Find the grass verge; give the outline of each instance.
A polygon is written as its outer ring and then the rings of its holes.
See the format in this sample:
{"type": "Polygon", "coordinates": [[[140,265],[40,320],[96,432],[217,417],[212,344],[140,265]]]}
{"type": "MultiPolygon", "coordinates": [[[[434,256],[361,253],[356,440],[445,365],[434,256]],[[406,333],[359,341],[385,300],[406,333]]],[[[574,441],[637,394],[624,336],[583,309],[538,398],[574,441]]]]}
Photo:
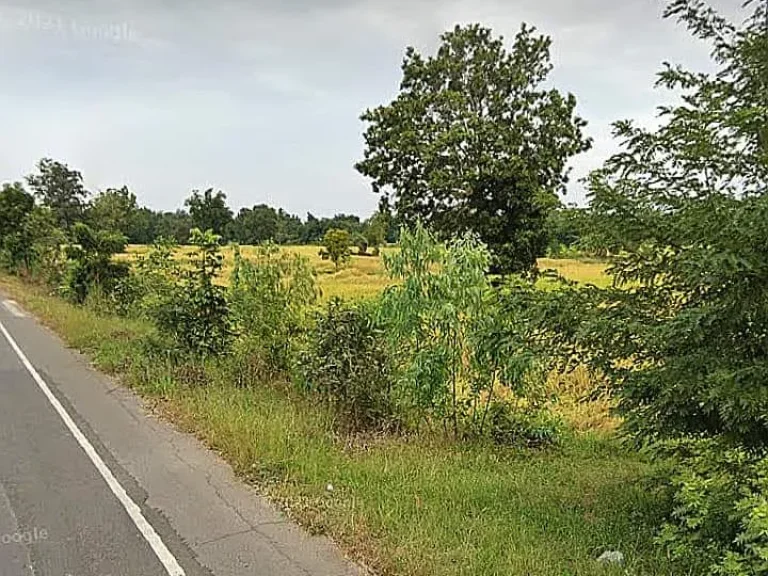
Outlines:
{"type": "Polygon", "coordinates": [[[234,366],[184,367],[205,384],[192,386],[185,373],[142,359],[141,339],[151,330],[144,322],[99,316],[89,309],[75,307],[15,279],[0,276],[0,287],[73,346],[89,355],[100,369],[117,374],[183,429],[193,433],[222,454],[241,476],[281,505],[293,517],[312,530],[329,534],[349,552],[383,574],[408,576],[445,575],[574,575],[673,574],[672,570],[652,548],[653,527],[658,521],[658,501],[643,483],[653,469],[641,456],[623,450],[609,433],[574,435],[556,449],[536,452],[477,444],[450,444],[428,439],[357,438],[354,443],[334,435],[331,419],[321,407],[307,403],[287,385],[261,382],[241,389],[232,385],[234,366]],[[603,566],[595,560],[604,550],[621,550],[628,561],[622,566],[603,566]]]}

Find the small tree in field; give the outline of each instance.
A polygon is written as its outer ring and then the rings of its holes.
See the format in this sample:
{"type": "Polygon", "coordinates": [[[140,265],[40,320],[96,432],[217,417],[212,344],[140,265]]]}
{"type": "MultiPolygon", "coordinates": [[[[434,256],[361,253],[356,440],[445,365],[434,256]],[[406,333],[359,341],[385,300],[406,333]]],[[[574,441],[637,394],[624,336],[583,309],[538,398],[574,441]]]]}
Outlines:
{"type": "Polygon", "coordinates": [[[325,258],[329,258],[334,264],[337,271],[343,264],[349,260],[351,255],[350,251],[350,247],[352,243],[352,236],[347,230],[339,229],[331,229],[325,234],[323,242],[324,249],[321,253],[325,258]]]}
{"type": "Polygon", "coordinates": [[[405,55],[400,93],[390,104],[366,111],[361,117],[367,124],[365,158],[356,165],[357,171],[371,179],[374,192],[382,192],[387,206],[391,198],[393,211],[403,224],[411,226],[419,219],[445,239],[472,231],[492,250],[492,270],[503,273],[530,269],[545,251],[547,243],[546,222],[548,212],[555,207],[567,181],[566,164],[571,157],[590,148],[590,141],[581,134],[586,123],[575,114],[576,98],[543,86],[551,69],[549,38],[535,34],[535,29],[524,25],[507,51],[502,38],[494,38],[491,31],[477,24],[457,27],[443,35],[436,55],[425,57],[409,46],[405,55]]]}

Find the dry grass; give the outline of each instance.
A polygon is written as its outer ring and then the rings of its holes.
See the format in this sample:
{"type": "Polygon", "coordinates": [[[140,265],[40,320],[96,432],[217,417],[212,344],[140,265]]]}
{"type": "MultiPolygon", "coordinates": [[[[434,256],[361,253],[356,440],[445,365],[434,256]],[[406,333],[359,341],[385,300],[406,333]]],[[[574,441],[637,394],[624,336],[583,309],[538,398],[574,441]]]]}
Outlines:
{"type": "Polygon", "coordinates": [[[604,388],[602,382],[584,366],[578,366],[573,370],[565,372],[552,371],[547,380],[547,392],[556,398],[552,405],[552,410],[559,414],[572,430],[578,433],[595,432],[611,432],[617,429],[622,420],[613,413],[615,402],[604,388]]]}
{"type": "MultiPolygon", "coordinates": [[[[318,284],[325,300],[336,296],[353,299],[364,298],[377,295],[387,286],[391,284],[385,273],[382,258],[353,256],[349,262],[337,272],[332,262],[322,260],[319,255],[320,248],[316,246],[286,246],[281,249],[286,252],[302,255],[308,259],[316,272],[318,284]]],[[[605,274],[606,264],[598,262],[569,259],[556,260],[550,259],[541,259],[538,266],[542,269],[554,269],[567,278],[575,281],[603,286],[610,284],[610,277],[605,274]]],[[[222,273],[222,282],[227,282],[232,270],[234,260],[232,247],[228,247],[223,249],[224,265],[222,273]]],[[[150,247],[143,245],[132,245],[118,258],[130,260],[148,251],[150,247]]],[[[243,246],[240,253],[247,258],[255,253],[256,248],[251,246],[243,246]]],[[[187,256],[193,251],[192,247],[180,247],[178,253],[180,258],[187,256]]],[[[384,252],[393,252],[397,248],[384,248],[384,252]]]]}

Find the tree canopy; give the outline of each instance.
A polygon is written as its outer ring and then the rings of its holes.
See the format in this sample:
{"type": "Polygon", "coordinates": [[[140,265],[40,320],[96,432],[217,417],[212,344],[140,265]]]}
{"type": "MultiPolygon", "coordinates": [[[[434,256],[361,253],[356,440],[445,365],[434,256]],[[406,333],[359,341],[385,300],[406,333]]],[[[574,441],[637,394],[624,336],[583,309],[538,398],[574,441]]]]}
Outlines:
{"type": "Polygon", "coordinates": [[[226,195],[221,191],[214,193],[212,187],[202,192],[194,190],[191,196],[185,201],[185,205],[189,210],[193,226],[203,231],[212,230],[214,234],[223,236],[232,221],[233,214],[226,202],[226,195]]]}
{"type": "Polygon", "coordinates": [[[27,177],[27,183],[43,206],[50,208],[61,226],[68,231],[75,222],[82,220],[89,193],[84,186],[81,173],[60,162],[47,158],[42,158],[37,165],[38,173],[27,177]]]}
{"type": "Polygon", "coordinates": [[[557,193],[562,191],[568,180],[566,163],[573,155],[587,150],[592,143],[581,132],[586,123],[575,114],[576,98],[542,86],[551,70],[549,37],[537,35],[534,28],[523,25],[508,52],[502,38],[494,38],[490,29],[476,24],[458,27],[442,35],[436,55],[424,57],[411,46],[406,52],[399,95],[390,104],[366,111],[361,118],[367,124],[365,158],[356,164],[357,171],[371,179],[374,192],[381,193],[406,225],[421,219],[443,237],[474,231],[494,251],[496,271],[507,272],[529,269],[546,248],[547,240],[544,230],[547,214],[558,202],[557,193]]]}

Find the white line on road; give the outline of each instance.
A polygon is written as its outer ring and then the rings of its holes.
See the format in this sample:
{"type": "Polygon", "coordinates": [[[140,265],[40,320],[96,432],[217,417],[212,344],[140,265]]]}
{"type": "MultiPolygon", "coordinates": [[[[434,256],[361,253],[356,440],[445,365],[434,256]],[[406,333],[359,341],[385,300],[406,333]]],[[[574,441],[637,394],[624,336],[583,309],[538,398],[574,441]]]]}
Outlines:
{"type": "Polygon", "coordinates": [[[14,300],[3,300],[2,303],[5,308],[14,316],[18,318],[25,318],[26,316],[14,300]]]}
{"type": "Polygon", "coordinates": [[[127,493],[98,454],[90,442],[80,430],[65,409],[33,366],[2,323],[0,321],[0,330],[14,351],[65,424],[102,476],[111,490],[123,506],[138,529],[150,546],[170,576],[185,576],[185,573],[176,559],[168,549],[152,525],[146,520],[137,504],[129,497],[127,493]]]}

